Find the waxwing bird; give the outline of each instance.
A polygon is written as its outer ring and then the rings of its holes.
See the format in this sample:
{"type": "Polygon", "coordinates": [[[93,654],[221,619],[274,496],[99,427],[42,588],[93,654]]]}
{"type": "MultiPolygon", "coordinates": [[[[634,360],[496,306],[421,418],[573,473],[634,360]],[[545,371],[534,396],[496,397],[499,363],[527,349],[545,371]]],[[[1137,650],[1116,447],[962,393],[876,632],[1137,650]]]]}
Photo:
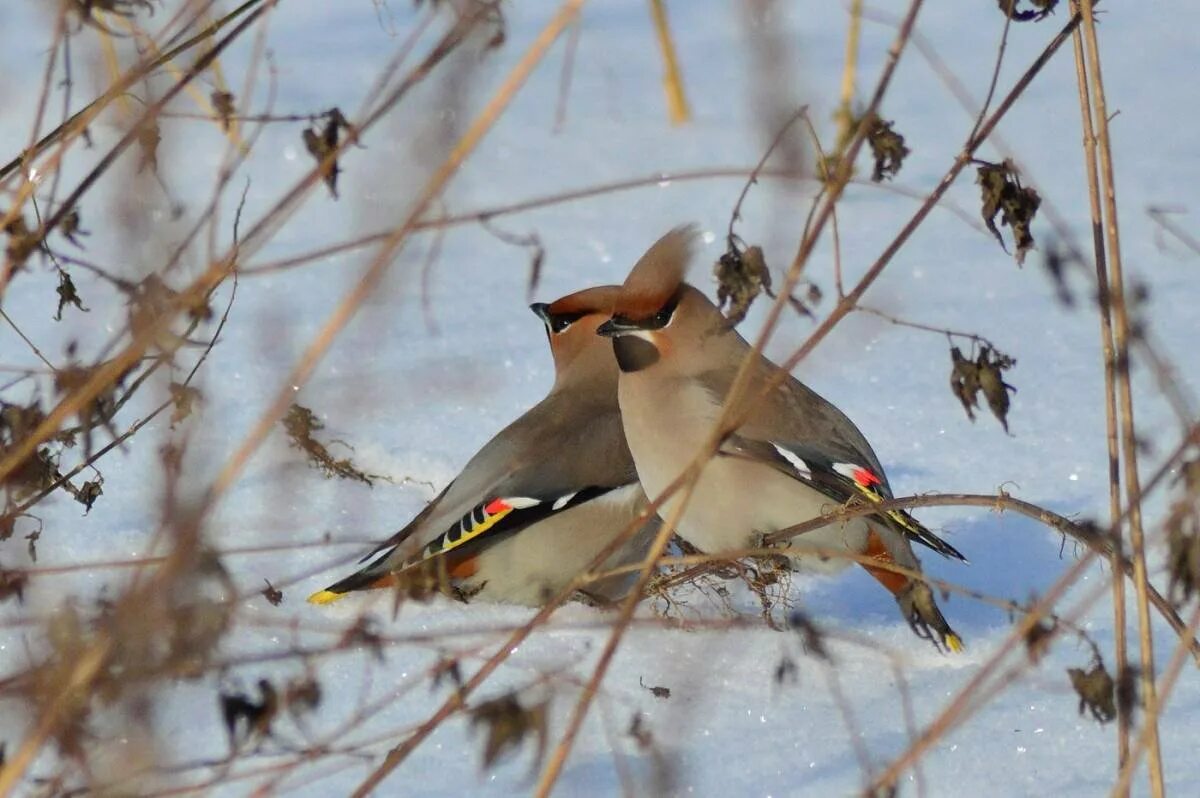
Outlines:
{"type": "MultiPolygon", "coordinates": [[[[684,281],[696,238],[693,227],[676,228],[653,245],[637,263],[624,284],[612,318],[597,329],[600,335],[611,337],[620,372],[618,396],[625,431],[642,484],[648,496],[657,498],[687,469],[714,430],[742,360],[752,356],[749,386],[735,410],[745,420],[722,440],[718,453],[705,464],[676,531],[688,542],[709,553],[757,547],[763,535],[807,521],[854,498],[876,502],[892,497],[884,470],[864,436],[840,410],[751,348],[705,295],[684,281]],[[772,378],[783,379],[763,397],[760,393],[772,378]]],[[[833,523],[791,540],[793,566],[831,571],[848,565],[848,559],[830,555],[842,551],[919,572],[920,566],[910,542],[920,543],[948,557],[964,560],[962,554],[903,511],[890,511],[833,523]],[[793,552],[804,547],[820,550],[809,554],[793,552]]],[[[957,652],[963,645],[943,617],[926,582],[867,564],[866,569],[896,597],[907,620],[918,634],[957,652]]],[[[682,497],[678,492],[659,509],[660,517],[668,518],[682,497]]]]}
{"type": "MultiPolygon", "coordinates": [[[[623,434],[616,394],[618,373],[608,342],[596,335],[596,328],[610,315],[619,288],[608,285],[575,293],[551,303],[530,306],[544,323],[557,374],[549,395],[487,443],[444,490],[406,526],[364,558],[368,565],[308,599],[322,605],[353,591],[409,584],[411,579],[437,572],[438,588],[457,597],[536,606],[558,593],[634,522],[647,505],[623,434]]],[[[600,571],[643,560],[657,529],[656,518],[646,524],[602,564],[600,571]]],[[[622,598],[636,581],[636,574],[612,576],[585,586],[583,593],[604,603],[622,598]]]]}

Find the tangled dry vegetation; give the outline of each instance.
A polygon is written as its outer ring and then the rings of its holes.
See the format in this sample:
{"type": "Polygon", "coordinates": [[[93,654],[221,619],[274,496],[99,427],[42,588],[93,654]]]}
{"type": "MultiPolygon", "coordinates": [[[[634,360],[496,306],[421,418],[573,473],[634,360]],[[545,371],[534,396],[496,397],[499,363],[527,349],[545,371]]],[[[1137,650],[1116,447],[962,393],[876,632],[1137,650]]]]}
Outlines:
{"type": "MultiPolygon", "coordinates": [[[[367,147],[419,89],[439,86],[448,109],[465,109],[465,87],[492,69],[491,55],[509,46],[504,5],[496,0],[421,0],[399,12],[378,1],[345,13],[377,13],[402,42],[363,105],[278,113],[265,43],[271,19],[290,14],[288,1],[59,0],[41,12],[45,65],[22,76],[42,97],[33,117],[21,120],[32,144],[0,169],[0,315],[25,352],[4,351],[0,389],[0,622],[6,638],[23,641],[25,665],[0,673],[1,712],[22,718],[20,737],[0,741],[0,794],[177,794],[253,779],[265,795],[290,773],[331,765],[360,767],[362,795],[393,776],[438,726],[466,714],[477,733],[485,768],[528,742],[541,769],[537,794],[551,791],[626,630],[639,623],[719,631],[761,623],[801,638],[806,656],[831,663],[830,638],[871,645],[827,628],[800,610],[776,548],[815,525],[881,509],[857,502],[770,538],[743,559],[718,561],[679,543],[643,568],[646,603],[657,617],[634,616],[634,601],[602,617],[609,640],[592,673],[547,672],[486,701],[477,696],[507,657],[574,594],[568,590],[520,627],[485,630],[480,642],[394,636],[369,615],[356,618],[319,647],[282,642],[267,658],[295,664],[294,677],[246,686],[225,677],[256,660],[225,649],[251,599],[279,606],[296,580],[264,571],[249,592],[231,577],[245,552],[214,547],[209,535],[213,514],[272,430],[283,430],[297,453],[329,478],[372,485],[380,479],[323,430],[319,414],[293,400],[332,343],[377,288],[400,248],[413,236],[440,237],[451,225],[488,224],[502,214],[594,196],[633,185],[595,186],[478,213],[449,216],[440,205],[445,188],[555,41],[577,42],[581,0],[565,1],[476,115],[450,114],[442,160],[410,193],[406,215],[378,231],[270,263],[255,260],[307,200],[338,197],[355,178],[340,165],[349,148],[367,147]],[[287,382],[211,478],[189,471],[189,430],[205,400],[199,381],[237,304],[238,281],[358,250],[368,253],[359,281],[295,360],[287,382]],[[370,651],[380,676],[394,647],[416,645],[437,653],[432,667],[408,679],[447,695],[439,710],[397,734],[344,749],[317,728],[326,706],[318,662],[340,650],[370,651]],[[121,468],[113,453],[158,461],[162,486],[122,500],[158,504],[161,522],[135,560],[79,564],[109,585],[97,598],[30,603],[31,585],[70,569],[38,568],[38,552],[88,533],[88,514],[114,512],[104,491],[106,469],[121,468]],[[174,761],[156,723],[155,703],[167,685],[197,684],[196,699],[218,707],[228,734],[228,756],[213,761],[174,761]],[[266,129],[284,125],[308,159],[304,174],[252,219],[244,214],[243,165],[266,129]],[[163,164],[182,153],[170,141],[203,126],[226,138],[225,159],[204,188],[172,186],[163,164]],[[118,265],[92,259],[98,242],[152,237],[159,220],[130,198],[142,191],[166,198],[173,234],[118,265]],[[121,323],[100,325],[59,353],[42,349],[26,331],[35,315],[85,322],[115,309],[121,323]],[[75,528],[48,528],[38,511],[57,496],[76,501],[83,513],[75,528]],[[231,47],[253,52],[247,74],[229,77],[221,66],[231,47]],[[555,691],[576,705],[565,725],[556,729],[545,696],[555,691]],[[102,738],[132,740],[119,763],[99,755],[102,738]],[[20,283],[39,286],[40,303],[5,302],[20,283]],[[93,98],[83,72],[103,75],[104,88],[93,98]],[[735,598],[756,598],[761,617],[735,598]]],[[[1014,601],[938,582],[934,587],[1002,607],[1012,618],[1011,636],[898,757],[864,774],[867,795],[888,795],[936,742],[1030,669],[1064,636],[1081,641],[1088,657],[1058,679],[1078,694],[1080,712],[1115,729],[1119,794],[1144,759],[1152,794],[1164,794],[1157,720],[1186,661],[1200,658],[1194,636],[1200,620],[1200,428],[1167,360],[1152,344],[1146,292],[1123,275],[1093,0],[1002,0],[987,12],[1002,38],[988,97],[958,155],[894,241],[852,284],[837,261],[831,276],[811,260],[819,241],[837,238],[837,208],[847,184],[897,178],[913,145],[886,100],[898,57],[912,46],[922,0],[910,0],[880,78],[860,88],[855,69],[863,4],[852,2],[839,129],[823,147],[813,109],[771,108],[773,141],[732,210],[724,254],[715,266],[721,304],[736,325],[755,301],[773,303],[757,345],[761,350],[785,312],[808,318],[812,331],[784,362],[793,368],[847,316],[863,312],[948,341],[944,377],[969,419],[989,413],[1007,432],[1019,355],[973,332],[943,329],[869,308],[862,298],[954,182],[972,169],[980,189],[979,219],[1018,263],[1039,259],[1067,312],[1094,314],[1103,342],[1107,428],[1112,491],[1108,518],[1070,519],[1001,491],[993,495],[932,494],[894,499],[888,507],[973,506],[1023,514],[1080,544],[1080,553],[1046,594],[1014,601]],[[1042,197],[1050,191],[1008,157],[989,162],[979,155],[993,130],[1052,59],[1068,59],[1074,49],[1095,240],[1079,243],[1042,197]],[[805,178],[817,185],[790,264],[767,264],[761,247],[737,234],[743,198],[760,177],[805,178]],[[1184,430],[1153,473],[1137,467],[1142,448],[1129,381],[1133,362],[1157,374],[1184,430]],[[1104,651],[1058,602],[1097,558],[1111,567],[1116,646],[1104,651]],[[1009,88],[999,84],[1004,43],[1015,25],[1047,30],[1045,49],[1009,88]],[[1164,618],[1179,638],[1169,663],[1153,660],[1151,616],[1164,618]],[[1166,550],[1169,582],[1159,591],[1147,576],[1147,550],[1166,550]],[[1144,518],[1143,502],[1169,496],[1165,519],[1144,518]],[[1124,617],[1128,589],[1136,617],[1124,617]]],[[[667,66],[667,99],[674,119],[687,120],[687,102],[663,3],[651,0],[648,15],[667,66]]],[[[633,714],[623,732],[656,766],[656,790],[669,788],[673,768],[641,715],[633,714]]],[[[536,287],[544,254],[538,237],[495,234],[530,251],[529,290],[536,287]]],[[[795,679],[796,661],[784,656],[774,673],[781,686],[795,679]]],[[[1194,242],[1168,222],[1162,228],[1199,254],[1194,242]]],[[[656,700],[671,700],[668,687],[643,685],[656,700]]]]}

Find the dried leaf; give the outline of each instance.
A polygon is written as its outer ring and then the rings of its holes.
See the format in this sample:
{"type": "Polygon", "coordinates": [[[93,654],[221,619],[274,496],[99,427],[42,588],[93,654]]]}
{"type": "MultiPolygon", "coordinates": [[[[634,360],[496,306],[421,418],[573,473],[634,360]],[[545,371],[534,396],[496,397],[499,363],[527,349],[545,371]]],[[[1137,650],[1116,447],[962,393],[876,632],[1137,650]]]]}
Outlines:
{"type": "Polygon", "coordinates": [[[771,276],[761,248],[757,246],[744,248],[730,237],[725,252],[715,264],[714,273],[718,282],[717,294],[719,307],[726,311],[726,317],[731,327],[735,326],[744,319],[751,305],[760,293],[771,290],[771,276]]]}
{"type": "Polygon", "coordinates": [[[960,348],[951,346],[952,366],[950,381],[952,392],[959,400],[971,421],[975,420],[974,410],[978,405],[977,393],[980,389],[978,368],[975,362],[964,357],[960,348]]]}
{"type": "Polygon", "coordinates": [[[60,282],[56,289],[59,298],[55,320],[61,321],[63,308],[69,303],[82,312],[89,312],[89,309],[84,306],[71,277],[65,270],[59,270],[60,282]]]}
{"type": "Polygon", "coordinates": [[[825,645],[823,632],[817,627],[805,613],[796,610],[789,615],[787,621],[788,627],[799,632],[801,636],[803,646],[806,652],[828,662],[832,659],[825,645]]]}
{"type": "Polygon", "coordinates": [[[892,178],[900,171],[904,159],[910,152],[903,136],[893,130],[891,121],[884,121],[876,115],[872,120],[867,136],[867,141],[872,151],[875,161],[871,181],[878,182],[892,178]]]}
{"type": "Polygon", "coordinates": [[[974,409],[978,407],[978,394],[982,392],[990,410],[1008,433],[1007,415],[1010,407],[1008,392],[1017,390],[1003,380],[1003,372],[1016,365],[1015,359],[987,345],[982,345],[975,360],[966,359],[958,347],[951,346],[952,368],[950,383],[952,392],[962,405],[970,420],[975,421],[974,409]]]}
{"type": "Polygon", "coordinates": [[[548,701],[525,709],[514,692],[500,697],[476,706],[470,713],[472,727],[483,725],[488,730],[484,746],[483,765],[485,769],[493,766],[500,756],[517,748],[531,734],[536,735],[537,743],[535,763],[539,763],[543,759],[548,733],[548,701]]]}
{"type": "MultiPolygon", "coordinates": [[[[6,224],[2,231],[9,237],[4,251],[6,258],[12,262],[14,271],[20,267],[38,246],[38,238],[35,231],[29,228],[22,214],[18,214],[6,224]]],[[[0,211],[0,216],[6,215],[0,211]]]]}
{"type": "Polygon", "coordinates": [[[1072,668],[1067,671],[1073,688],[1079,697],[1079,711],[1081,715],[1088,709],[1094,719],[1103,724],[1111,721],[1117,716],[1114,683],[1102,662],[1096,662],[1093,668],[1087,672],[1077,668],[1072,668]]]}
{"type": "Polygon", "coordinates": [[[1032,664],[1037,664],[1048,651],[1057,630],[1056,622],[1042,620],[1034,624],[1027,632],[1024,640],[1028,656],[1032,664]]]}
{"type": "Polygon", "coordinates": [[[449,656],[443,656],[434,667],[432,672],[431,689],[436,689],[446,680],[450,681],[456,689],[461,691],[463,683],[459,659],[449,656]]]}
{"type": "Polygon", "coordinates": [[[323,692],[319,683],[311,675],[302,679],[289,681],[285,691],[285,703],[290,714],[294,717],[314,712],[320,706],[323,696],[323,692]]]}
{"type": "Polygon", "coordinates": [[[1169,576],[1169,595],[1173,603],[1181,606],[1200,592],[1200,460],[1191,460],[1184,464],[1177,482],[1183,483],[1184,495],[1174,503],[1164,525],[1167,533],[1168,549],[1167,568],[1169,576]]]}
{"type": "Polygon", "coordinates": [[[1078,261],[1071,253],[1063,249],[1057,243],[1052,241],[1045,254],[1043,261],[1044,266],[1054,285],[1057,297],[1061,304],[1068,309],[1074,307],[1075,299],[1067,280],[1067,267],[1073,264],[1077,265],[1078,261]]]}
{"type": "Polygon", "coordinates": [[[1015,365],[1015,360],[986,346],[982,346],[976,364],[978,368],[979,386],[993,414],[1001,423],[1006,433],[1009,431],[1007,417],[1010,404],[1008,393],[1017,390],[1003,381],[1002,372],[1015,365]]]}
{"type": "Polygon", "coordinates": [[[354,622],[343,634],[338,643],[338,648],[349,648],[362,645],[368,648],[379,662],[384,662],[383,649],[383,640],[375,628],[375,622],[371,617],[360,616],[354,622]]]}
{"type": "Polygon", "coordinates": [[[1016,247],[1015,256],[1018,264],[1022,264],[1027,252],[1035,247],[1030,227],[1040,205],[1040,197],[1035,190],[1021,185],[1018,171],[1011,160],[1007,159],[999,164],[980,162],[977,172],[977,183],[981,186],[982,198],[982,216],[987,227],[1006,251],[1003,239],[995,223],[995,216],[1000,215],[1002,225],[1010,226],[1016,247]]]}
{"type": "Polygon", "coordinates": [[[369,475],[356,468],[348,458],[338,460],[332,456],[324,444],[314,439],[314,434],[325,427],[311,410],[298,404],[293,404],[282,421],[293,446],[305,452],[310,463],[330,477],[359,480],[369,486],[373,485],[372,478],[377,475],[369,475]]]}
{"type": "Polygon", "coordinates": [[[170,421],[172,427],[189,417],[193,411],[195,404],[200,401],[201,395],[198,389],[181,383],[172,382],[169,386],[170,397],[173,404],[173,409],[170,421]]]}
{"type": "Polygon", "coordinates": [[[257,702],[242,693],[224,694],[219,695],[220,706],[229,737],[231,750],[236,750],[239,739],[248,739],[266,737],[271,734],[271,725],[279,709],[278,696],[273,685],[265,679],[260,679],[258,685],[261,699],[257,702]],[[244,732],[239,735],[239,728],[245,720],[244,732]]]}
{"type": "Polygon", "coordinates": [[[669,699],[671,695],[671,692],[669,688],[661,686],[650,686],[645,684],[641,677],[639,677],[639,683],[642,687],[650,692],[655,698],[663,700],[669,699]]]}
{"type": "Polygon", "coordinates": [[[210,98],[212,104],[221,121],[222,128],[224,132],[228,133],[232,124],[232,119],[236,113],[233,94],[227,91],[214,90],[210,98]]]}
{"type": "Polygon", "coordinates": [[[24,597],[24,590],[28,582],[28,576],[23,572],[11,570],[7,570],[0,566],[0,603],[15,597],[19,603],[23,603],[24,597]]]}
{"type": "Polygon", "coordinates": [[[153,118],[147,118],[140,123],[136,132],[136,140],[141,152],[141,156],[137,170],[138,174],[143,172],[148,166],[153,173],[158,173],[158,147],[162,139],[157,120],[153,118]]]}
{"type": "Polygon", "coordinates": [[[644,751],[652,749],[654,745],[654,741],[652,733],[647,729],[644,723],[644,717],[640,712],[633,715],[627,734],[635,740],[639,748],[644,751]]]}
{"type": "Polygon", "coordinates": [[[306,149],[320,165],[319,172],[334,198],[338,198],[337,182],[341,169],[338,163],[337,156],[341,134],[344,129],[352,132],[353,128],[338,107],[324,113],[325,123],[321,128],[307,127],[301,134],[306,149]]]}
{"type": "Polygon", "coordinates": [[[272,585],[269,580],[263,579],[267,586],[261,591],[261,595],[273,606],[279,606],[283,601],[284,596],[283,592],[272,585]]]}
{"type": "Polygon", "coordinates": [[[27,546],[27,551],[32,562],[37,563],[37,549],[36,545],[42,533],[42,528],[40,527],[24,537],[28,541],[27,546]]]}
{"type": "Polygon", "coordinates": [[[80,213],[77,207],[73,207],[68,213],[64,215],[57,228],[60,234],[64,236],[67,240],[78,248],[83,249],[82,245],[78,240],[78,236],[88,237],[91,233],[81,229],[81,220],[80,213]]]}

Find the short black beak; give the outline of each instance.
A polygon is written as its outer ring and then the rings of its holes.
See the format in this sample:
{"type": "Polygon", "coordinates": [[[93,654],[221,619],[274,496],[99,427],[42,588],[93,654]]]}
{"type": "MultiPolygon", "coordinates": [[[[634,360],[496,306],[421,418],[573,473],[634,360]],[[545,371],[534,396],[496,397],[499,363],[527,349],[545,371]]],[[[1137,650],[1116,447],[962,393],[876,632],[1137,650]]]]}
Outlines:
{"type": "Polygon", "coordinates": [[[543,322],[548,324],[550,321],[550,316],[549,305],[545,303],[534,303],[529,306],[531,311],[540,318],[543,322]]]}
{"type": "Polygon", "coordinates": [[[605,322],[598,327],[596,331],[598,335],[613,338],[639,331],[643,328],[637,324],[615,317],[605,322]]]}

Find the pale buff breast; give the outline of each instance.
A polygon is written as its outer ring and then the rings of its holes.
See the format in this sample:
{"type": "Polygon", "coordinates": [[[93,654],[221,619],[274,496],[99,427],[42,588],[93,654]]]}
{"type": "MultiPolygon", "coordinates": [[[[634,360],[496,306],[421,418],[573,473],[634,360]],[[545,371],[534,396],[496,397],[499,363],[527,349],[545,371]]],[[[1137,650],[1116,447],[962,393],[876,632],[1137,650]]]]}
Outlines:
{"type": "MultiPolygon", "coordinates": [[[[680,536],[700,549],[710,553],[753,547],[762,535],[809,520],[837,506],[831,499],[766,465],[728,457],[718,457],[707,462],[676,531],[680,536]]],[[[655,499],[688,467],[716,421],[720,409],[707,392],[693,382],[650,391],[642,375],[622,375],[619,394],[627,439],[646,494],[655,499]],[[657,401],[650,397],[670,396],[669,401],[657,401]]],[[[865,549],[868,527],[862,520],[828,525],[794,540],[792,548],[807,547],[860,554],[865,549]]],[[[794,564],[805,569],[837,571],[849,564],[849,560],[810,555],[793,557],[794,564]]],[[[677,493],[658,512],[667,519],[683,497],[677,493]]]]}

